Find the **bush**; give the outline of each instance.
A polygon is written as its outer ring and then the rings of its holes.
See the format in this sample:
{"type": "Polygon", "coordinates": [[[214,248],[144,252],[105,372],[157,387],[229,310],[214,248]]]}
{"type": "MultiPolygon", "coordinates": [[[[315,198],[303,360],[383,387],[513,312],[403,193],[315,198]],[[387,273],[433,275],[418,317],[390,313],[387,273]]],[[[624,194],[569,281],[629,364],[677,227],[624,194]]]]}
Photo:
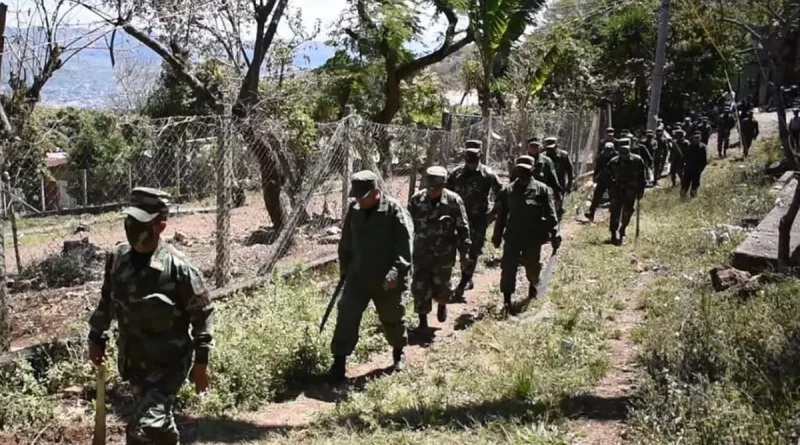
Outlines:
{"type": "Polygon", "coordinates": [[[38,280],[47,288],[69,287],[82,284],[99,278],[96,267],[100,261],[99,249],[86,242],[77,248],[66,250],[60,253],[51,255],[42,261],[24,269],[19,278],[26,280],[38,280]]]}

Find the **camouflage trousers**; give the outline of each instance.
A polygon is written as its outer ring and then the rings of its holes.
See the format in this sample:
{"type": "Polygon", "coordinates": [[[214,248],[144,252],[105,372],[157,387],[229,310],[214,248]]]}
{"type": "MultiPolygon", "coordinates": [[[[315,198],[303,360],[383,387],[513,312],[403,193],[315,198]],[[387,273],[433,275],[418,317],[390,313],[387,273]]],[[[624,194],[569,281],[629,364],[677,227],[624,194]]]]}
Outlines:
{"type": "Polygon", "coordinates": [[[475,271],[479,257],[482,255],[486,239],[486,233],[488,226],[488,219],[485,215],[480,217],[469,217],[468,221],[470,232],[471,245],[470,249],[469,260],[467,264],[461,265],[462,271],[462,275],[470,279],[471,279],[475,271]]]}
{"type": "Polygon", "coordinates": [[[635,210],[636,198],[635,194],[619,192],[612,193],[610,208],[610,222],[609,229],[611,233],[615,234],[619,232],[620,235],[625,234],[626,229],[630,222],[635,210]]]}
{"type": "Polygon", "coordinates": [[[126,429],[126,445],[177,445],[179,440],[179,433],[174,417],[173,410],[177,393],[187,376],[186,367],[163,373],[152,373],[141,378],[136,378],[131,381],[136,405],[134,414],[126,429]]]}
{"type": "Polygon", "coordinates": [[[525,268],[526,276],[531,286],[535,286],[539,283],[542,266],[541,261],[541,243],[533,242],[520,243],[506,240],[504,245],[501,263],[501,276],[500,289],[502,294],[513,294],[515,290],[517,273],[520,263],[525,268]]]}
{"type": "Polygon", "coordinates": [[[384,290],[381,283],[366,285],[355,281],[347,283],[342,297],[337,306],[337,321],[331,345],[331,351],[334,356],[349,356],[354,350],[359,338],[360,324],[364,313],[371,300],[374,304],[388,343],[396,349],[407,345],[407,336],[405,322],[405,308],[402,302],[402,295],[404,290],[401,286],[391,290],[384,290]]]}
{"type": "Polygon", "coordinates": [[[411,290],[415,306],[415,312],[419,314],[426,315],[430,313],[432,309],[432,300],[436,300],[438,303],[445,304],[449,302],[452,294],[452,290],[450,284],[454,264],[446,260],[445,264],[438,265],[431,267],[415,267],[411,286],[411,290]]]}

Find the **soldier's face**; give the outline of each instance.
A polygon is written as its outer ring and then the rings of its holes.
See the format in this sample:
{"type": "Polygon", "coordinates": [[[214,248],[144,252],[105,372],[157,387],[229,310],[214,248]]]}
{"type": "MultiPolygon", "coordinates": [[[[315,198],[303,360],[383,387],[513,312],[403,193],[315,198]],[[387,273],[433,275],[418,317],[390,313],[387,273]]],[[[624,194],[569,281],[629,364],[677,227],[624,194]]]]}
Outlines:
{"type": "Polygon", "coordinates": [[[538,144],[530,144],[528,147],[528,153],[535,156],[540,154],[541,150],[541,146],[538,144]]]}
{"type": "Polygon", "coordinates": [[[435,186],[427,187],[426,191],[428,196],[432,199],[436,199],[440,198],[443,192],[444,185],[435,185],[435,186]]]}
{"type": "Polygon", "coordinates": [[[375,189],[363,197],[357,199],[359,206],[363,209],[370,209],[376,206],[380,199],[381,194],[379,189],[375,189]]]}
{"type": "Polygon", "coordinates": [[[466,167],[470,170],[476,170],[478,166],[479,162],[479,157],[475,154],[473,153],[469,153],[465,155],[465,163],[466,167]]]}
{"type": "Polygon", "coordinates": [[[158,245],[159,237],[166,227],[166,221],[162,218],[149,223],[142,223],[130,216],[125,219],[125,226],[126,238],[133,249],[141,253],[148,253],[154,251],[158,245]]]}
{"type": "Polygon", "coordinates": [[[701,136],[697,135],[694,135],[692,139],[695,144],[699,144],[701,141],[701,136]]]}

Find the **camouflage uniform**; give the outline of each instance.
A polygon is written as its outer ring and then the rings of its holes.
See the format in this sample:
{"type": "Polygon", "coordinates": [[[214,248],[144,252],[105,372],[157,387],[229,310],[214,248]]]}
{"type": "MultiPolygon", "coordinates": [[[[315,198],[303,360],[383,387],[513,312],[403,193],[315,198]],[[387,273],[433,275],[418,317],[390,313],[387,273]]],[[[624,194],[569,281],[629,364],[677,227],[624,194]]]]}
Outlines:
{"type": "MultiPolygon", "coordinates": [[[[362,316],[370,301],[374,303],[388,343],[398,352],[406,345],[405,309],[402,303],[402,293],[406,290],[408,274],[411,267],[413,233],[413,225],[406,209],[397,200],[383,193],[376,207],[363,210],[355,200],[350,204],[344,221],[342,237],[338,249],[340,270],[347,278],[342,297],[338,304],[337,321],[331,347],[334,357],[341,360],[352,353],[357,343],[362,316]],[[395,289],[384,289],[384,282],[388,280],[397,282],[395,289]]],[[[376,186],[377,176],[368,170],[354,174],[352,185],[351,197],[359,197],[364,195],[363,191],[371,192],[376,186]]]]}
{"type": "Polygon", "coordinates": [[[616,242],[625,237],[625,232],[635,209],[636,200],[643,196],[646,183],[646,168],[644,162],[640,156],[633,154],[625,155],[623,149],[621,154],[610,161],[608,167],[611,180],[610,193],[611,203],[610,214],[610,229],[612,241],[616,242]]]}
{"type": "Polygon", "coordinates": [[[732,130],[736,124],[733,115],[729,112],[725,112],[720,116],[718,128],[718,136],[717,140],[718,154],[721,158],[727,156],[727,151],[730,145],[730,135],[732,130]]]}
{"type": "Polygon", "coordinates": [[[557,209],[558,219],[560,220],[564,212],[563,202],[572,189],[574,177],[574,168],[571,160],[567,152],[556,147],[556,138],[549,138],[545,140],[546,152],[547,157],[551,159],[554,165],[557,180],[562,189],[561,196],[557,203],[557,209]]]}
{"type": "MultiPolygon", "coordinates": [[[[486,238],[486,232],[490,221],[490,193],[495,200],[502,187],[498,177],[491,168],[483,164],[479,164],[475,170],[471,170],[464,165],[456,167],[449,175],[446,184],[446,188],[458,194],[462,199],[466,210],[470,232],[470,245],[469,260],[466,265],[462,265],[462,283],[465,287],[472,278],[478,259],[482,255],[486,238]]],[[[468,148],[468,152],[479,155],[480,149],[468,148]]]]}
{"type": "Polygon", "coordinates": [[[593,221],[597,207],[599,207],[601,199],[608,189],[610,183],[610,179],[608,169],[608,163],[618,154],[613,143],[607,141],[607,146],[600,152],[593,173],[595,185],[596,184],[589,210],[585,215],[588,220],[593,221]]]}
{"type": "MultiPolygon", "coordinates": [[[[467,215],[462,199],[454,192],[444,188],[440,197],[435,200],[429,197],[427,190],[421,190],[411,198],[408,207],[414,226],[413,265],[413,275],[411,287],[417,313],[423,315],[430,313],[432,297],[440,304],[446,304],[451,297],[450,280],[456,257],[457,249],[462,259],[468,255],[471,243],[467,215]]],[[[443,186],[446,179],[446,170],[442,167],[430,167],[427,173],[428,178],[438,174],[441,168],[441,182],[443,186]]]]}
{"type": "Polygon", "coordinates": [[[684,134],[683,130],[678,130],[675,132],[676,138],[671,145],[670,158],[670,175],[673,187],[674,185],[675,187],[677,179],[683,179],[684,154],[688,149],[689,141],[683,138],[684,134]]]}
{"type": "Polygon", "coordinates": [[[655,139],[656,147],[654,159],[654,183],[657,184],[661,177],[670,151],[670,142],[661,130],[655,139]]]}
{"type": "Polygon", "coordinates": [[[652,170],[654,167],[654,161],[657,148],[657,143],[653,136],[652,131],[648,130],[647,134],[645,139],[638,141],[636,148],[631,152],[636,154],[642,158],[648,171],[652,170]]]}
{"type": "Polygon", "coordinates": [[[701,122],[696,126],[695,130],[700,131],[702,143],[707,145],[713,130],[713,129],[707,118],[703,118],[701,122]]]}
{"type": "MultiPolygon", "coordinates": [[[[681,184],[681,196],[685,196],[688,191],[693,197],[696,196],[700,183],[701,176],[707,164],[707,146],[701,142],[696,142],[693,140],[684,151],[684,172],[681,184]]],[[[698,136],[702,137],[701,133],[695,132],[694,139],[698,136]]]]}
{"type": "Polygon", "coordinates": [[[742,119],[740,123],[742,135],[741,133],[744,157],[748,156],[751,145],[757,138],[759,134],[759,125],[754,116],[752,111],[748,111],[742,119]]]}
{"type": "MultiPolygon", "coordinates": [[[[121,378],[131,383],[136,401],[135,411],[126,431],[126,443],[130,445],[148,444],[163,445],[177,444],[179,437],[173,413],[176,395],[186,378],[194,357],[195,364],[207,364],[212,341],[211,326],[212,306],[200,272],[192,266],[186,257],[171,246],[161,243],[151,255],[138,253],[127,243],[117,247],[108,255],[100,301],[90,320],[90,341],[104,348],[111,321],[116,320],[119,328],[118,345],[118,365],[121,378]]],[[[138,209],[150,207],[149,212],[167,210],[165,194],[155,197],[150,195],[151,189],[138,189],[133,192],[132,205],[138,209]]]]}
{"type": "MultiPolygon", "coordinates": [[[[510,305],[510,296],[515,292],[517,271],[520,264],[524,265],[529,283],[529,297],[536,297],[535,287],[538,283],[541,270],[541,245],[549,240],[554,243],[560,243],[557,217],[552,192],[545,184],[531,177],[527,183],[522,179],[518,179],[504,188],[497,202],[498,214],[493,237],[493,243],[498,246],[505,241],[501,263],[501,291],[506,299],[506,305],[510,305]]],[[[531,166],[518,160],[516,168],[524,168],[530,170],[531,166]]]]}

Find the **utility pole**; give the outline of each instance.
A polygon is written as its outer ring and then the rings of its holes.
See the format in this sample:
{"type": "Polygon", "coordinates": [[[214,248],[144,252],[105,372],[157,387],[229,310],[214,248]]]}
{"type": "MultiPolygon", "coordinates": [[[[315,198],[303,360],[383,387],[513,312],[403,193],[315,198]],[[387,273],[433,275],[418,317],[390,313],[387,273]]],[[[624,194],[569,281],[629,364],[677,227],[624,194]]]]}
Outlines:
{"type": "Polygon", "coordinates": [[[656,53],[656,58],[652,76],[652,80],[648,114],[646,128],[652,130],[656,129],[656,117],[659,113],[662,85],[663,85],[664,69],[666,61],[666,46],[669,32],[670,10],[670,0],[662,0],[660,12],[660,20],[656,53]]]}

